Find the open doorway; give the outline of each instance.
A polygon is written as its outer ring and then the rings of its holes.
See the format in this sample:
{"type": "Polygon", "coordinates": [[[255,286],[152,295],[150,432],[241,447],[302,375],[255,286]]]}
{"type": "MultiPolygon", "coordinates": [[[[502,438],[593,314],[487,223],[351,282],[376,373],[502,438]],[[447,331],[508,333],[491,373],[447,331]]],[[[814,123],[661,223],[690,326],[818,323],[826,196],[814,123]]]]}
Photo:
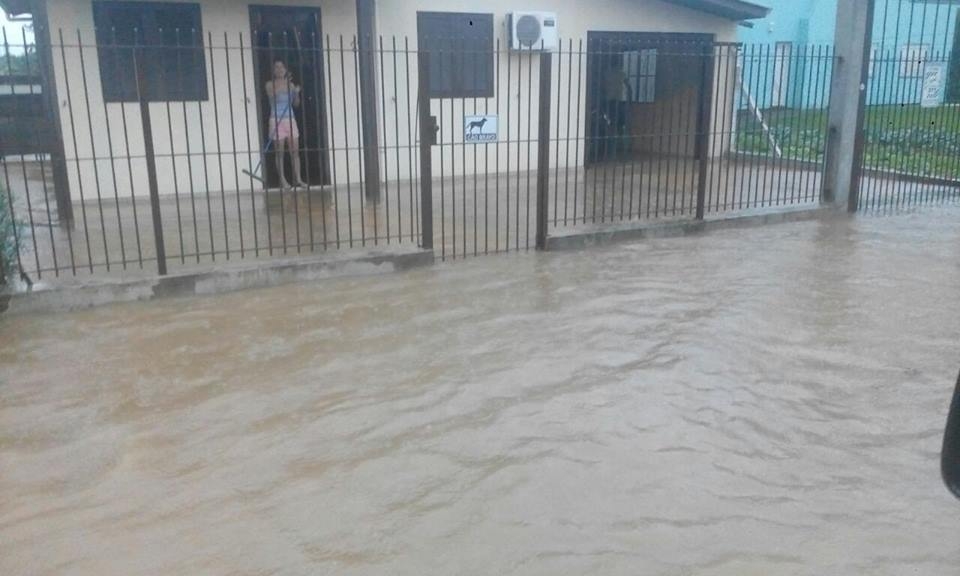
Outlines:
{"type": "Polygon", "coordinates": [[[684,157],[698,157],[697,145],[704,100],[712,97],[711,91],[703,88],[703,63],[711,61],[713,35],[689,33],[603,32],[589,31],[588,37],[587,82],[587,141],[586,160],[588,164],[629,161],[647,156],[674,155],[684,157]]]}
{"type": "MultiPolygon", "coordinates": [[[[265,150],[262,166],[264,181],[268,187],[278,187],[279,179],[275,162],[275,145],[267,146],[269,135],[270,104],[265,89],[266,83],[271,79],[274,62],[279,60],[284,62],[291,76],[292,81],[301,87],[301,104],[293,111],[300,134],[299,138],[302,176],[311,185],[329,184],[329,157],[327,147],[327,125],[320,11],[318,8],[256,5],[250,7],[251,36],[254,49],[254,77],[256,82],[261,142],[265,150]]],[[[288,156],[285,163],[285,174],[292,174],[292,166],[288,156]]]]}

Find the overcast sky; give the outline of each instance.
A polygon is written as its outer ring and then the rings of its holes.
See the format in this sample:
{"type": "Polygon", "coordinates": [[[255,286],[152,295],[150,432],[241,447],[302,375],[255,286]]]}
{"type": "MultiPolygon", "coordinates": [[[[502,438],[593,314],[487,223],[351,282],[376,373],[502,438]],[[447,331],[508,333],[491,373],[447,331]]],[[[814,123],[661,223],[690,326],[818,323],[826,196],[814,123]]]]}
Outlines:
{"type": "MultiPolygon", "coordinates": [[[[22,30],[27,23],[21,22],[10,22],[7,17],[6,13],[0,8],[0,28],[4,29],[6,33],[8,43],[12,45],[15,44],[22,44],[22,30]]],[[[27,41],[32,42],[33,38],[32,33],[27,29],[27,41]]],[[[11,51],[13,48],[11,45],[11,51]]]]}

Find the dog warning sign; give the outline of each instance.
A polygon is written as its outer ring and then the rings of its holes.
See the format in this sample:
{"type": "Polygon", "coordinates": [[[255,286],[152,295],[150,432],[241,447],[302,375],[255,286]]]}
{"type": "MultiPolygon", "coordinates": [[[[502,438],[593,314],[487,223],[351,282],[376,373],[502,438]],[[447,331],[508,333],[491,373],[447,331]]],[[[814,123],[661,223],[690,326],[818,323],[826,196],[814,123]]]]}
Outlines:
{"type": "Polygon", "coordinates": [[[465,116],[464,125],[464,141],[470,143],[470,142],[477,143],[496,141],[498,127],[497,116],[493,115],[484,115],[482,116],[465,116]]]}

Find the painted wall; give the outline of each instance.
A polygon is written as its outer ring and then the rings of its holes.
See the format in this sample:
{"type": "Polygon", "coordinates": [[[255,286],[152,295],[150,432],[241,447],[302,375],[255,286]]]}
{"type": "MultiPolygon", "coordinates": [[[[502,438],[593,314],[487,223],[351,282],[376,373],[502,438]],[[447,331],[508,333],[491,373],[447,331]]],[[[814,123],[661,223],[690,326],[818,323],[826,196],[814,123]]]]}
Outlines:
{"type": "MultiPolygon", "coordinates": [[[[202,102],[150,103],[160,193],[166,194],[197,195],[207,190],[248,190],[257,184],[241,172],[257,165],[262,141],[255,97],[259,89],[254,83],[248,3],[231,0],[205,0],[200,3],[204,38],[211,34],[213,50],[205,49],[209,99],[202,102]],[[236,143],[230,130],[231,118],[236,128],[236,143]],[[239,51],[241,39],[247,49],[239,51]]],[[[88,0],[48,0],[48,14],[52,37],[57,85],[71,193],[74,200],[148,195],[141,118],[137,103],[104,103],[95,42],[92,3],[88,0]]],[[[256,5],[320,6],[325,31],[357,29],[352,3],[309,0],[257,0],[256,5]]],[[[346,88],[348,103],[357,100],[352,82],[346,88]]],[[[346,116],[342,103],[334,102],[333,115],[346,116]]]]}
{"type": "MultiPolygon", "coordinates": [[[[919,103],[922,80],[905,68],[905,45],[923,45],[928,62],[947,62],[952,47],[960,4],[941,0],[920,1],[898,0],[877,0],[873,36],[873,54],[868,96],[868,105],[919,103]]],[[[808,107],[812,105],[803,93],[808,84],[803,81],[804,75],[813,73],[808,62],[810,53],[820,46],[833,44],[836,28],[835,20],[837,0],[766,0],[772,10],[766,18],[754,22],[753,28],[741,28],[738,35],[747,53],[753,53],[752,64],[757,70],[758,84],[755,97],[762,109],[775,105],[774,90],[775,76],[773,72],[775,44],[781,42],[793,43],[793,58],[789,82],[787,107],[808,107]]]]}
{"type": "MultiPolygon", "coordinates": [[[[206,49],[209,100],[201,103],[150,103],[161,193],[186,195],[223,190],[245,190],[261,186],[241,173],[259,162],[260,136],[255,94],[263,88],[255,86],[251,53],[238,51],[240,36],[249,47],[249,4],[320,6],[323,32],[330,35],[335,50],[330,53],[325,83],[331,165],[338,185],[361,180],[358,97],[352,36],[357,32],[353,0],[260,0],[251,3],[233,0],[201,0],[203,34],[212,36],[213,51],[206,49]],[[345,52],[338,51],[342,33],[345,52]],[[236,144],[230,125],[236,126],[236,144]],[[224,33],[230,48],[224,50],[224,33]]],[[[518,157],[516,141],[536,136],[539,55],[507,53],[506,13],[519,7],[513,2],[498,0],[479,4],[474,0],[379,0],[377,17],[379,33],[384,34],[385,54],[377,74],[380,141],[388,146],[381,160],[383,177],[393,180],[410,178],[417,166],[416,55],[403,49],[416,50],[416,14],[417,10],[492,12],[501,52],[494,98],[431,101],[431,112],[442,117],[444,141],[462,142],[462,116],[475,112],[499,112],[501,134],[509,133],[511,142],[472,147],[478,166],[500,162],[503,171],[510,156],[510,171],[529,168],[526,151],[518,157]],[[395,33],[398,51],[392,51],[395,33]]],[[[50,21],[55,44],[62,27],[65,46],[55,46],[55,70],[72,193],[74,199],[114,198],[148,194],[138,104],[103,103],[93,28],[91,0],[48,0],[50,21]],[[132,159],[118,158],[126,155],[127,141],[132,159]]],[[[736,39],[736,23],[657,0],[599,0],[588,4],[577,0],[558,0],[523,5],[523,9],[556,11],[565,51],[572,44],[575,50],[589,30],[711,33],[721,42],[736,39]]],[[[554,103],[552,134],[558,139],[583,133],[586,84],[568,72],[566,54],[558,65],[554,56],[555,82],[564,97],[569,91],[573,96],[554,103]],[[580,104],[580,127],[566,119],[576,117],[580,104]]],[[[473,171],[474,160],[452,162],[446,149],[447,174],[473,171]]],[[[583,163],[583,147],[578,154],[560,160],[561,165],[583,163]]],[[[720,137],[710,147],[717,154],[724,147],[720,137]]],[[[438,174],[441,149],[433,150],[438,174]]],[[[528,157],[536,162],[535,143],[528,157]]],[[[462,146],[455,148],[462,158],[462,146]]]]}

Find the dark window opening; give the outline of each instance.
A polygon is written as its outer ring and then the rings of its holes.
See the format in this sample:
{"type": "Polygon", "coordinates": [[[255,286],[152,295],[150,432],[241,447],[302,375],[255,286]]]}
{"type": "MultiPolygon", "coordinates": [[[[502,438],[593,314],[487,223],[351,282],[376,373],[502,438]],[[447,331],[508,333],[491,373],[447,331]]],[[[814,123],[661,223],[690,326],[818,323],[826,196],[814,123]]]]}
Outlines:
{"type": "Polygon", "coordinates": [[[493,14],[440,12],[418,12],[418,49],[429,54],[430,68],[430,98],[453,98],[492,97],[494,93],[494,57],[493,14]]]}
{"type": "Polygon", "coordinates": [[[137,85],[137,59],[141,58],[145,97],[149,101],[206,101],[208,97],[202,26],[199,4],[160,2],[95,1],[93,7],[102,91],[106,102],[133,102],[138,100],[137,85]]]}

